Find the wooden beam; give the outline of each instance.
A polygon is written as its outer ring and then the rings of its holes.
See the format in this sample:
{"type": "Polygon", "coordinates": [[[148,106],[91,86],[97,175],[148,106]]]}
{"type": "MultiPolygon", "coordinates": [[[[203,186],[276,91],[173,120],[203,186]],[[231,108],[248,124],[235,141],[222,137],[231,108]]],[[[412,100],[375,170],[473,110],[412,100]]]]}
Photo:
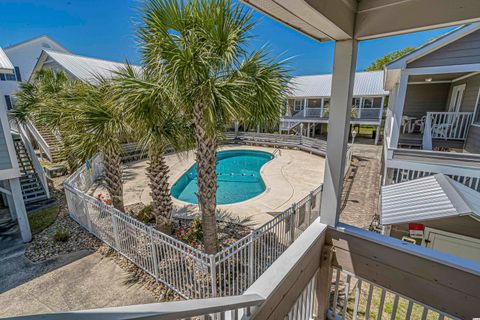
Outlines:
{"type": "Polygon", "coordinates": [[[342,269],[353,273],[362,278],[439,310],[463,319],[470,319],[478,316],[480,301],[480,265],[463,259],[454,257],[423,247],[380,235],[350,226],[340,224],[337,229],[329,228],[327,235],[327,242],[331,243],[335,249],[334,265],[342,269]]]}
{"type": "Polygon", "coordinates": [[[370,0],[362,0],[359,5],[356,17],[355,32],[355,39],[360,40],[364,40],[414,32],[475,22],[480,20],[480,1],[476,0],[370,0]]]}

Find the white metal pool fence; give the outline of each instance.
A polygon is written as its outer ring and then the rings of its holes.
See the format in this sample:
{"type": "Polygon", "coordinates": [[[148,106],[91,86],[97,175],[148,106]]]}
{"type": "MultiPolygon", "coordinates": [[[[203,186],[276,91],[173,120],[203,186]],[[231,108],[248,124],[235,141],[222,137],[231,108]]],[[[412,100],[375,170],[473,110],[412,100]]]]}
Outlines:
{"type": "MultiPolygon", "coordinates": [[[[153,276],[157,280],[186,298],[198,299],[219,296],[229,296],[242,294],[289,246],[320,214],[320,206],[323,188],[322,184],[300,201],[274,217],[268,222],[254,230],[248,235],[213,255],[207,254],[151,227],[129,216],[93,197],[88,194],[95,181],[103,177],[103,166],[101,157],[97,156],[92,161],[85,164],[64,182],[65,192],[70,216],[91,233],[136,265],[153,276]]],[[[352,156],[349,151],[348,160],[352,156]]]]}

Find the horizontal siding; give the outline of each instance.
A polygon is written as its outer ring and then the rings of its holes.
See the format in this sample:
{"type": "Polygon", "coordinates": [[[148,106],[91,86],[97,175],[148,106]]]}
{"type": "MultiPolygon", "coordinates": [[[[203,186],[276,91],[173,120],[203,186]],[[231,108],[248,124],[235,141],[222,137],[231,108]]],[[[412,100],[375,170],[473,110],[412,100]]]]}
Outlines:
{"type": "Polygon", "coordinates": [[[0,170],[8,169],[12,169],[12,165],[5,138],[3,128],[1,122],[0,123],[0,170]]]}
{"type": "Polygon", "coordinates": [[[480,63],[480,29],[454,42],[431,53],[423,57],[408,64],[408,68],[431,67],[437,66],[456,65],[480,63]]]}
{"type": "Polygon", "coordinates": [[[467,139],[465,143],[465,149],[467,152],[480,154],[480,127],[476,126],[471,126],[469,130],[468,136],[467,139]]]}
{"type": "Polygon", "coordinates": [[[448,96],[450,89],[450,84],[447,83],[443,84],[420,84],[422,85],[412,84],[408,85],[405,102],[404,113],[406,115],[420,117],[426,115],[426,112],[441,112],[446,110],[448,96]]]}

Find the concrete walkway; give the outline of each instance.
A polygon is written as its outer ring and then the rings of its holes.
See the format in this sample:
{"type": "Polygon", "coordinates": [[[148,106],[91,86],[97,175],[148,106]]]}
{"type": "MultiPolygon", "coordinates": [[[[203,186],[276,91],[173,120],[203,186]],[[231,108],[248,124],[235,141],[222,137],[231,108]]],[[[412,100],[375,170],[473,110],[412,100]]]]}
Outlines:
{"type": "MultiPolygon", "coordinates": [[[[136,284],[129,284],[128,273],[122,269],[109,258],[104,258],[98,253],[94,253],[38,277],[12,289],[0,294],[0,317],[7,317],[40,313],[44,313],[119,306],[137,304],[152,303],[156,301],[152,294],[144,288],[136,284]]],[[[5,280],[2,268],[2,282],[5,280]]],[[[18,268],[23,267],[18,264],[18,268]]]]}
{"type": "MultiPolygon", "coordinates": [[[[219,205],[218,209],[228,212],[233,216],[242,218],[249,217],[254,224],[262,224],[268,221],[273,217],[269,213],[282,211],[309,194],[314,189],[320,185],[323,181],[325,158],[302,151],[287,149],[281,149],[274,158],[262,167],[261,174],[267,187],[266,191],[258,196],[243,202],[227,205],[219,205]]],[[[128,164],[124,172],[125,183],[124,188],[124,199],[126,206],[140,202],[148,205],[151,201],[150,192],[145,174],[146,160],[128,164]]],[[[170,184],[172,185],[194,164],[194,152],[167,156],[167,163],[170,168],[170,184]]],[[[222,146],[221,150],[239,149],[258,150],[273,153],[275,149],[271,148],[239,145],[222,146]]],[[[186,211],[192,211],[197,210],[197,206],[173,199],[176,207],[186,211]]]]}

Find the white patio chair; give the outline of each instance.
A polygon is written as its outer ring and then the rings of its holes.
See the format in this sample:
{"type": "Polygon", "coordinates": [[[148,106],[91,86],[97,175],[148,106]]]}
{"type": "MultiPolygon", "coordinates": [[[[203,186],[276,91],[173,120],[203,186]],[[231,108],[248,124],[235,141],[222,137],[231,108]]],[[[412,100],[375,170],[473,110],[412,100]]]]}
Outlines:
{"type": "Polygon", "coordinates": [[[427,116],[423,116],[423,117],[420,118],[422,119],[419,119],[414,122],[414,126],[416,127],[418,126],[421,133],[423,134],[425,125],[426,117],[427,116]]]}

